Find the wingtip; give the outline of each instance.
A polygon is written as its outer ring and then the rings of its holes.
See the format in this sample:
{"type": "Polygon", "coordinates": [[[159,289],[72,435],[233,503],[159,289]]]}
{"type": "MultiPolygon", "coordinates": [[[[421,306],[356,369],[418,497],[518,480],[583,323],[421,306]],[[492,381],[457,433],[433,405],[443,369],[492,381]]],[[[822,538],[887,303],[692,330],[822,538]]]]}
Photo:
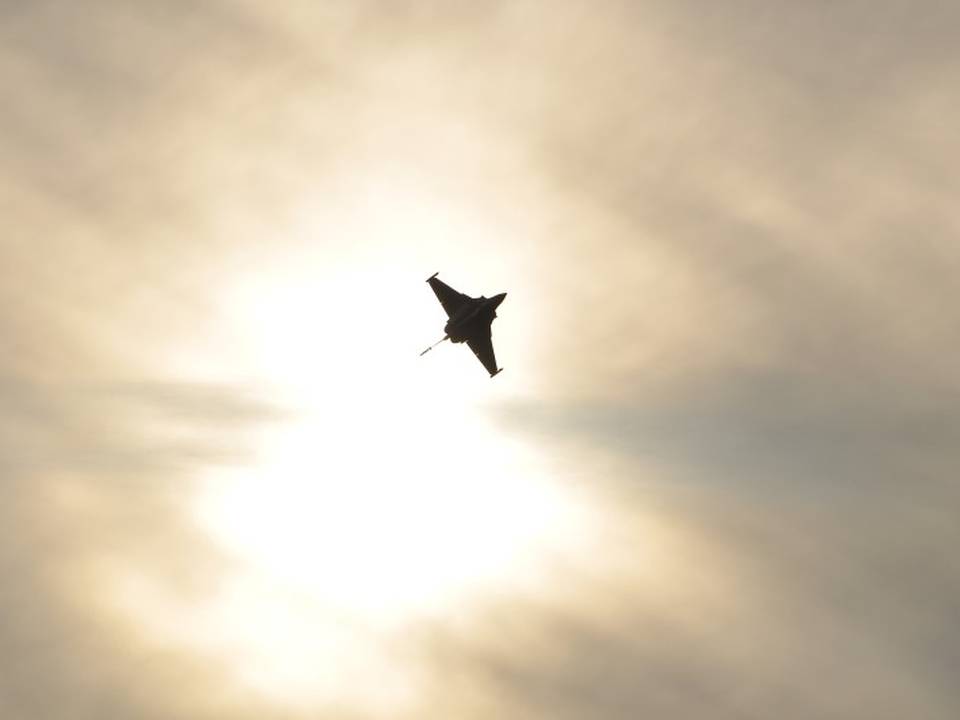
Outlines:
{"type": "Polygon", "coordinates": [[[490,374],[490,378],[492,378],[499,374],[499,373],[503,371],[504,368],[499,368],[494,372],[490,374]]]}
{"type": "Polygon", "coordinates": [[[433,279],[436,278],[439,273],[437,272],[436,272],[433,274],[428,278],[427,278],[426,282],[428,282],[433,279]]]}

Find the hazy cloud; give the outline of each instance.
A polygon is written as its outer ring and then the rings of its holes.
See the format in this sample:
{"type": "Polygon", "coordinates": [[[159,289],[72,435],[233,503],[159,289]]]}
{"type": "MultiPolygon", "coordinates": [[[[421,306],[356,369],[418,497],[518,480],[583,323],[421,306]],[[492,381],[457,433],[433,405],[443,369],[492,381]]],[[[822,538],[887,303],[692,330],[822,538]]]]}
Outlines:
{"type": "MultiPolygon", "coordinates": [[[[426,274],[454,264],[470,283],[503,278],[512,305],[497,328],[498,351],[508,369],[488,397],[495,424],[539,456],[558,484],[581,490],[605,525],[590,555],[558,559],[564,590],[553,595],[508,595],[454,621],[416,623],[402,638],[404,670],[419,678],[411,717],[718,718],[953,718],[959,707],[960,589],[958,351],[956,119],[960,113],[955,4],[944,2],[783,2],[491,3],[469,9],[431,2],[267,5],[252,2],[104,2],[0,3],[2,267],[0,294],[0,715],[32,718],[367,717],[384,708],[324,705],[300,711],[244,688],[226,661],[150,631],[123,613],[117,577],[148,578],[151,598],[180,610],[218,595],[237,563],[200,528],[189,503],[210,468],[253,466],[260,434],[294,412],[257,381],[249,349],[232,330],[236,278],[336,280],[343,257],[426,274]],[[417,238],[402,232],[416,199],[437,200],[450,217],[425,210],[417,238]]],[[[332,306],[317,308],[308,328],[332,349],[378,329],[379,315],[337,327],[332,306]]],[[[370,272],[371,308],[391,308],[397,286],[370,272]]],[[[330,350],[316,373],[343,369],[330,350]]],[[[376,359],[360,358],[357,372],[377,372],[376,359]]],[[[362,393],[361,379],[338,378],[362,393]]]]}

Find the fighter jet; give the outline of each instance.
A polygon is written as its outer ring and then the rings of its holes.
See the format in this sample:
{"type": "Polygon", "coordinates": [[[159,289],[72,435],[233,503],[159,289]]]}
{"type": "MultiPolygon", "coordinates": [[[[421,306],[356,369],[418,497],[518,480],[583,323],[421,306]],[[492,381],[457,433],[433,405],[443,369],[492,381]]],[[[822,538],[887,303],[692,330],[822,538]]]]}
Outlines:
{"type": "Polygon", "coordinates": [[[437,278],[438,273],[435,273],[427,280],[448,317],[444,330],[446,334],[442,339],[422,352],[421,356],[447,339],[454,343],[466,343],[489,373],[491,378],[501,372],[502,368],[498,369],[492,344],[491,331],[492,321],[497,317],[496,310],[506,296],[505,292],[489,298],[484,297],[472,298],[455,290],[437,278]]]}

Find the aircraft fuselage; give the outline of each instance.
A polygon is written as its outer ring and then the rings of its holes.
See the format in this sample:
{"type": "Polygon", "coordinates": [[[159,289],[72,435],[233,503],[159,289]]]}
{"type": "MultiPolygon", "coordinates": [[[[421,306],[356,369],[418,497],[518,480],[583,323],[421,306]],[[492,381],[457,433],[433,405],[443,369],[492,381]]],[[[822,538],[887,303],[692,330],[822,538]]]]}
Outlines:
{"type": "Polygon", "coordinates": [[[490,298],[482,297],[474,299],[463,307],[449,319],[445,326],[444,330],[452,343],[462,343],[470,337],[475,328],[489,325],[496,317],[496,310],[506,297],[506,293],[501,293],[490,298]]]}

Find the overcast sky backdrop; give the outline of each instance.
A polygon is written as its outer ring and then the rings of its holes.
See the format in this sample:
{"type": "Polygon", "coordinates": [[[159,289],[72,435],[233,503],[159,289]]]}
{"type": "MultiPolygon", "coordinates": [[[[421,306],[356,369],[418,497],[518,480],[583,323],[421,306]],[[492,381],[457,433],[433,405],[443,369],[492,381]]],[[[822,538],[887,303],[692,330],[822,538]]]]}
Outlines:
{"type": "Polygon", "coordinates": [[[0,0],[0,716],[35,720],[273,718],[737,719],[952,720],[960,715],[960,145],[960,5],[951,0],[697,0],[454,2],[0,0]],[[441,334],[443,315],[423,280],[433,272],[470,295],[509,292],[493,331],[502,374],[492,382],[464,348],[443,346],[422,359],[415,354],[441,334]]]}

